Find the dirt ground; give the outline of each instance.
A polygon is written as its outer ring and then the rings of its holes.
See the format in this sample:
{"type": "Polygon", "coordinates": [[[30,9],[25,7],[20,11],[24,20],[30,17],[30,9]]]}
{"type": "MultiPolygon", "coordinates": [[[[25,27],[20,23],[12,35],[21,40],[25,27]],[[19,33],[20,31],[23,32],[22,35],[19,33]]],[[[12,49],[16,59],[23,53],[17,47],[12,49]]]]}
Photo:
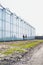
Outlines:
{"type": "MultiPolygon", "coordinates": [[[[23,55],[16,53],[18,54],[14,54],[10,56],[5,57],[1,60],[0,61],[0,65],[43,65],[43,43],[40,44],[34,48],[28,49],[28,53],[27,53],[23,55]],[[17,56],[16,58],[14,57],[17,56]],[[22,56],[22,57],[21,58],[21,56],[22,56]],[[10,57],[10,58],[9,59],[9,57],[10,57]],[[17,62],[16,63],[16,61],[17,61],[17,62]]],[[[6,43],[6,49],[5,49],[5,45],[0,44],[3,46],[0,46],[0,50],[3,50],[1,51],[5,50],[6,51],[7,48],[9,48],[6,43]]],[[[3,57],[5,55],[1,55],[0,53],[0,57],[3,57]]],[[[16,42],[15,41],[15,43],[16,43],[16,42]]]]}

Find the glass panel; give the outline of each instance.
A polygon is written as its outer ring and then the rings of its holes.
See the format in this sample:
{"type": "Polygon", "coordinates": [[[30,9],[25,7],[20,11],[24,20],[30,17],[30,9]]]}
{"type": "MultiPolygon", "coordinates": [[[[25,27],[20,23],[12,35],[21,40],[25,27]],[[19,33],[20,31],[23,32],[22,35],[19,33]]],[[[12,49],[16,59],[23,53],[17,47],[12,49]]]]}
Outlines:
{"type": "Polygon", "coordinates": [[[2,19],[2,10],[0,8],[0,19],[2,19]]]}
{"type": "Polygon", "coordinates": [[[10,23],[13,23],[13,13],[11,13],[10,16],[10,23]]]}
{"type": "Polygon", "coordinates": [[[15,24],[14,26],[13,24],[13,32],[15,33],[17,29],[15,24]]]}
{"type": "Polygon", "coordinates": [[[17,24],[15,25],[19,26],[19,19],[16,19],[17,24]]]}
{"type": "Polygon", "coordinates": [[[3,26],[2,24],[3,30],[6,30],[6,23],[7,22],[3,21],[2,22],[3,26]]]}
{"type": "Polygon", "coordinates": [[[2,31],[0,29],[0,39],[2,36],[2,31]]]}
{"type": "Polygon", "coordinates": [[[10,14],[6,13],[6,21],[9,22],[10,22],[10,14]]]}
{"type": "Polygon", "coordinates": [[[4,8],[2,12],[3,18],[4,22],[6,19],[6,10],[4,8]]]}
{"type": "Polygon", "coordinates": [[[6,22],[6,31],[10,31],[10,23],[6,22]]]}
{"type": "Polygon", "coordinates": [[[10,32],[6,32],[6,37],[10,37],[10,32]]]}
{"type": "Polygon", "coordinates": [[[14,36],[13,35],[12,31],[10,34],[10,37],[14,36]]]}
{"type": "Polygon", "coordinates": [[[13,32],[13,24],[11,22],[10,27],[10,31],[13,32]]]}
{"type": "Polygon", "coordinates": [[[3,35],[3,38],[5,38],[6,34],[5,35],[5,31],[2,31],[3,35]]]}
{"type": "Polygon", "coordinates": [[[17,35],[19,31],[19,27],[17,26],[16,26],[16,31],[17,35]]]}
{"type": "Polygon", "coordinates": [[[14,14],[13,19],[13,24],[17,25],[15,24],[17,24],[16,17],[14,14]]]}
{"type": "Polygon", "coordinates": [[[2,21],[0,19],[0,30],[2,30],[2,21]]]}
{"type": "Polygon", "coordinates": [[[15,33],[13,33],[13,37],[15,37],[15,33]]]}

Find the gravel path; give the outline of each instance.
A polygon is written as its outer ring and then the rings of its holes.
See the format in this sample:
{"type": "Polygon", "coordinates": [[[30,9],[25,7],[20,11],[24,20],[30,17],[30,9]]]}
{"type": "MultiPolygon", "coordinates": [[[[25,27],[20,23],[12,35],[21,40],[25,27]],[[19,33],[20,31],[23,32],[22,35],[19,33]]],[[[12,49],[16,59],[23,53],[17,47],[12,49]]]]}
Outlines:
{"type": "Polygon", "coordinates": [[[31,65],[43,65],[43,46],[35,53],[34,54],[29,62],[30,64],[31,65]]]}
{"type": "Polygon", "coordinates": [[[40,45],[40,46],[35,49],[34,50],[32,57],[29,59],[29,55],[28,54],[23,58],[22,58],[20,62],[18,62],[15,64],[13,65],[43,65],[43,44],[40,45]]]}

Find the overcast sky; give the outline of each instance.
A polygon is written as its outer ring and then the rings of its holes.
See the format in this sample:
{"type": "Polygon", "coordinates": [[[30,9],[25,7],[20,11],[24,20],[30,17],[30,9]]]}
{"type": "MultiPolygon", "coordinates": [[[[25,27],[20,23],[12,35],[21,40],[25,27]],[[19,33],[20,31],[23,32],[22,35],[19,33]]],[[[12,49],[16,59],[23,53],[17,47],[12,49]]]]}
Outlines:
{"type": "Polygon", "coordinates": [[[2,4],[5,8],[9,8],[10,10],[14,12],[23,19],[27,22],[29,23],[36,28],[36,35],[43,35],[43,0],[0,0],[0,4],[2,4]]]}

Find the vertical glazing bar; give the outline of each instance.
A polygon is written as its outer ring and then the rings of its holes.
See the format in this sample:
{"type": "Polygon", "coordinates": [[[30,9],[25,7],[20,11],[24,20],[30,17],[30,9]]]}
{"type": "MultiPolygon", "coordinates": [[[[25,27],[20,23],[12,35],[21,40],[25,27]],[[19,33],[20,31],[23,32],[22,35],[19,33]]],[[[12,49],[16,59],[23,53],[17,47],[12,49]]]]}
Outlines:
{"type": "Polygon", "coordinates": [[[4,42],[6,38],[6,13],[4,8],[3,10],[3,21],[4,31],[3,29],[4,35],[3,34],[4,37],[4,42]]]}
{"type": "Polygon", "coordinates": [[[11,13],[10,15],[10,39],[11,37],[11,13]]]}
{"type": "Polygon", "coordinates": [[[3,8],[2,11],[2,26],[1,24],[2,28],[2,42],[3,40],[3,8]]]}

